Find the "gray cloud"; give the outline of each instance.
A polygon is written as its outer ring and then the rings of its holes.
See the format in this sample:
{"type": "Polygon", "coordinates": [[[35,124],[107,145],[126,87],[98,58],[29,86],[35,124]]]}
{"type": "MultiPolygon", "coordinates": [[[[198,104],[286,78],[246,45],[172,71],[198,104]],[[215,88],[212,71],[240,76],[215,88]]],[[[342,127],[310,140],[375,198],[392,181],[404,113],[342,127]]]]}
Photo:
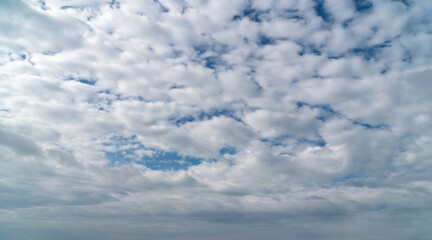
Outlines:
{"type": "Polygon", "coordinates": [[[0,129],[0,145],[2,145],[7,147],[13,151],[19,154],[26,155],[40,155],[42,151],[38,145],[33,141],[23,136],[18,135],[12,132],[5,131],[0,129]]]}

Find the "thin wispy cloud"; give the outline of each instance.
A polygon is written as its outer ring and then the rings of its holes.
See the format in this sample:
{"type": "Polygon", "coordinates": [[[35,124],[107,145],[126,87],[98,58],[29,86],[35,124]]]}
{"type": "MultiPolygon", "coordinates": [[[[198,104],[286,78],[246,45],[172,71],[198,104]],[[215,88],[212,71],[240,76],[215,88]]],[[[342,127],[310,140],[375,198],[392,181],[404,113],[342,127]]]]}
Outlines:
{"type": "Polygon", "coordinates": [[[432,2],[425,0],[346,0],[262,1],[146,0],[62,0],[5,0],[0,3],[0,238],[20,240],[57,239],[396,239],[428,239],[432,233],[430,229],[432,196],[432,66],[432,2]]]}

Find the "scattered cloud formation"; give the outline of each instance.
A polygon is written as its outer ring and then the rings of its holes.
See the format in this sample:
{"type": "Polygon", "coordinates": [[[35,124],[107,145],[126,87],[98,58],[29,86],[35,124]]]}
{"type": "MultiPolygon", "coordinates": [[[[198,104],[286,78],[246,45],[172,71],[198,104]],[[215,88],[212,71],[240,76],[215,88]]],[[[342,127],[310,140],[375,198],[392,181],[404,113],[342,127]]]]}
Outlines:
{"type": "Polygon", "coordinates": [[[20,240],[61,239],[332,239],[429,239],[432,233],[430,229],[432,194],[432,1],[424,0],[271,0],[181,0],[2,0],[0,8],[0,238],[20,240]]]}

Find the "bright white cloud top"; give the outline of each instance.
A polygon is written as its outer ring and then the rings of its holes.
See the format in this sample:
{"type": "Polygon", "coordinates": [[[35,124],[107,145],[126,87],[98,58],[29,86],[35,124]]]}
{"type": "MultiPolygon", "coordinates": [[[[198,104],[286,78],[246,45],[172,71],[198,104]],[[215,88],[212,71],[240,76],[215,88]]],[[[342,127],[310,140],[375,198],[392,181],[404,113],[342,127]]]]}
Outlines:
{"type": "Polygon", "coordinates": [[[432,1],[426,0],[256,0],[97,0],[2,0],[0,6],[0,238],[17,240],[86,239],[354,239],[430,239],[432,214],[432,1]]]}

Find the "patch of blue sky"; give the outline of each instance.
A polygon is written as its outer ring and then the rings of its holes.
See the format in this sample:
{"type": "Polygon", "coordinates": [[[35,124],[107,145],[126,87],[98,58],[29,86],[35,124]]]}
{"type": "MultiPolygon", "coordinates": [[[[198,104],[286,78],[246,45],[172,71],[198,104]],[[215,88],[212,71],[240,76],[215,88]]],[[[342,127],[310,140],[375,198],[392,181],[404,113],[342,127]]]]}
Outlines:
{"type": "Polygon", "coordinates": [[[96,82],[96,80],[82,79],[78,79],[78,82],[85,84],[94,86],[96,82]]]}
{"type": "Polygon", "coordinates": [[[262,11],[260,11],[256,9],[249,7],[245,9],[244,8],[242,15],[245,17],[249,18],[249,20],[254,22],[258,22],[258,23],[262,21],[262,11]]]}
{"type": "Polygon", "coordinates": [[[330,106],[326,105],[314,105],[304,102],[297,102],[297,108],[301,108],[305,106],[312,108],[318,108],[322,110],[324,114],[319,114],[321,115],[316,118],[322,121],[326,121],[329,117],[338,116],[342,116],[339,112],[331,108],[330,106]]]}
{"type": "Polygon", "coordinates": [[[223,54],[229,52],[229,46],[226,44],[224,44],[215,42],[211,44],[202,44],[193,46],[193,48],[196,54],[199,55],[199,56],[209,52],[215,54],[223,54]]]}
{"type": "Polygon", "coordinates": [[[286,135],[279,136],[274,138],[264,138],[260,139],[262,142],[270,144],[270,146],[275,147],[280,146],[285,147],[289,144],[293,144],[293,142],[294,142],[299,145],[317,146],[322,147],[326,146],[327,143],[325,141],[321,136],[317,136],[316,139],[311,139],[303,138],[293,135],[286,134],[286,135]]]}
{"type": "Polygon", "coordinates": [[[373,7],[373,3],[368,0],[352,0],[354,1],[354,5],[357,12],[369,12],[371,11],[373,7]]]}
{"type": "Polygon", "coordinates": [[[87,100],[87,103],[92,106],[92,107],[97,109],[101,111],[105,111],[106,109],[106,104],[107,106],[106,102],[100,100],[94,99],[91,99],[87,100]]]}
{"type": "Polygon", "coordinates": [[[107,165],[112,167],[119,166],[130,163],[135,163],[143,165],[154,170],[173,170],[186,169],[191,166],[199,164],[204,161],[214,161],[207,159],[199,158],[191,156],[182,155],[174,151],[164,151],[152,148],[148,148],[139,142],[136,135],[133,135],[128,137],[122,136],[114,136],[110,138],[108,142],[101,143],[104,146],[110,147],[115,146],[115,151],[105,151],[105,156],[111,162],[107,165]],[[146,150],[154,153],[151,155],[140,156],[136,152],[146,150]]]}
{"type": "Polygon", "coordinates": [[[78,9],[80,8],[76,6],[66,5],[59,8],[63,10],[70,9],[78,9]]]}
{"type": "Polygon", "coordinates": [[[311,54],[319,56],[322,55],[322,51],[317,47],[313,45],[306,45],[299,41],[295,41],[297,42],[295,43],[301,47],[301,50],[298,52],[296,53],[300,56],[302,56],[306,54],[311,54]]]}
{"type": "Polygon", "coordinates": [[[326,10],[324,3],[326,1],[322,0],[315,0],[315,4],[314,11],[315,9],[315,14],[323,19],[323,21],[328,23],[332,23],[333,21],[331,14],[326,10]]]}
{"type": "Polygon", "coordinates": [[[170,121],[171,123],[177,125],[175,126],[180,126],[189,122],[208,120],[213,118],[214,117],[219,117],[223,116],[226,117],[231,118],[239,122],[243,122],[241,118],[237,116],[235,111],[228,109],[213,109],[209,111],[208,112],[204,111],[197,112],[196,114],[192,115],[183,116],[179,118],[171,118],[170,121]]]}
{"type": "Polygon", "coordinates": [[[286,19],[301,20],[305,20],[305,18],[299,14],[299,13],[298,9],[284,9],[286,10],[278,11],[277,13],[278,17],[286,19]]]}
{"type": "Polygon", "coordinates": [[[314,55],[320,56],[322,53],[323,52],[315,48],[310,48],[310,52],[314,55]]]}
{"type": "Polygon", "coordinates": [[[90,79],[78,77],[68,76],[70,77],[65,78],[65,81],[73,81],[80,82],[80,83],[88,85],[93,86],[96,84],[97,80],[94,79],[90,79]]]}
{"type": "Polygon", "coordinates": [[[337,59],[341,59],[345,57],[345,54],[340,54],[338,55],[331,55],[327,56],[327,59],[333,60],[337,59]]]}
{"type": "Polygon", "coordinates": [[[104,102],[103,103],[109,106],[111,106],[113,102],[118,101],[134,101],[149,102],[144,97],[140,96],[123,96],[122,94],[118,93],[114,93],[109,90],[99,90],[97,93],[99,94],[86,102],[90,103],[91,104],[104,102]]]}
{"type": "Polygon", "coordinates": [[[270,146],[286,146],[287,142],[287,140],[295,138],[293,137],[295,136],[287,135],[283,135],[278,137],[272,138],[264,138],[260,139],[260,141],[266,143],[270,144],[270,146]]]}
{"type": "Polygon", "coordinates": [[[110,137],[108,141],[101,144],[104,146],[113,146],[117,148],[121,148],[125,146],[130,146],[135,145],[133,146],[138,146],[138,148],[144,148],[144,146],[137,140],[137,136],[135,135],[124,137],[126,136],[114,136],[110,137]]]}
{"type": "Polygon", "coordinates": [[[96,95],[86,101],[89,105],[91,105],[99,110],[105,111],[106,109],[112,105],[113,101],[113,100],[108,97],[104,97],[99,95],[96,95]]]}
{"type": "MultiPolygon", "coordinates": [[[[121,95],[120,93],[114,93],[109,90],[101,90],[97,92],[100,94],[106,94],[114,97],[114,99],[118,101],[122,101],[127,100],[131,98],[133,98],[135,97],[126,96],[126,97],[121,95]]],[[[137,98],[136,96],[137,100],[142,99],[143,98],[139,96],[137,98]]]]}
{"type": "MultiPolygon", "coordinates": [[[[61,6],[60,9],[63,10],[72,9],[80,11],[84,10],[85,7],[81,5],[63,5],[65,6],[61,6]]],[[[87,19],[88,20],[92,19],[93,18],[92,16],[88,16],[87,19]]]]}
{"type": "Polygon", "coordinates": [[[296,101],[297,108],[302,108],[304,106],[312,106],[308,103],[299,101],[297,103],[296,101]]]}
{"type": "Polygon", "coordinates": [[[343,115],[329,106],[327,105],[312,105],[308,103],[304,102],[297,102],[297,108],[301,108],[305,106],[312,108],[318,108],[322,110],[323,110],[319,116],[316,118],[321,121],[325,121],[330,118],[337,116],[338,117],[342,117],[343,115]]]}
{"type": "Polygon", "coordinates": [[[193,46],[193,48],[197,55],[201,55],[208,51],[210,48],[208,46],[204,45],[195,45],[197,46],[193,46]]]}
{"type": "Polygon", "coordinates": [[[272,45],[276,44],[277,40],[276,38],[273,38],[264,34],[259,34],[258,36],[257,43],[259,46],[272,45]]]}
{"type": "Polygon", "coordinates": [[[170,122],[176,125],[176,126],[180,126],[189,122],[191,122],[198,121],[198,120],[195,116],[189,115],[187,116],[185,116],[180,118],[174,119],[169,119],[172,121],[170,122]]]}
{"type": "Polygon", "coordinates": [[[337,116],[341,116],[341,113],[337,112],[339,111],[336,111],[329,106],[327,105],[318,105],[316,106],[323,110],[327,114],[322,117],[326,117],[326,115],[337,116]]]}
{"type": "Polygon", "coordinates": [[[217,69],[215,68],[219,65],[225,65],[223,60],[219,57],[215,56],[209,56],[211,57],[206,57],[204,60],[205,64],[204,64],[206,68],[213,69],[217,69]]]}
{"type": "Polygon", "coordinates": [[[312,139],[301,138],[297,139],[297,142],[300,144],[307,144],[307,145],[323,147],[327,145],[326,141],[322,138],[321,137],[316,140],[312,139]]]}
{"type": "Polygon", "coordinates": [[[202,120],[210,119],[214,117],[218,117],[223,116],[227,117],[232,118],[238,121],[241,121],[241,119],[236,116],[235,111],[227,109],[214,109],[208,112],[200,112],[199,115],[199,119],[202,120]]]}
{"type": "Polygon", "coordinates": [[[241,13],[237,15],[235,15],[232,19],[233,21],[237,21],[242,19],[244,18],[248,18],[250,21],[259,23],[263,21],[266,17],[266,16],[269,12],[269,10],[260,10],[253,8],[249,5],[244,9],[243,9],[241,13]]]}
{"type": "Polygon", "coordinates": [[[175,84],[169,87],[170,91],[172,89],[182,89],[186,87],[183,85],[179,85],[175,83],[175,84]]]}
{"type": "Polygon", "coordinates": [[[390,125],[386,124],[377,124],[375,125],[367,123],[360,122],[355,120],[351,120],[353,124],[362,126],[368,129],[373,129],[386,130],[390,130],[390,125]]]}
{"type": "Polygon", "coordinates": [[[219,154],[222,155],[223,155],[227,154],[232,155],[237,153],[237,149],[234,147],[230,146],[226,146],[224,147],[219,150],[219,154]]]}
{"type": "Polygon", "coordinates": [[[195,62],[201,63],[207,68],[215,70],[218,66],[226,66],[226,62],[223,60],[222,55],[226,53],[230,50],[228,46],[229,45],[217,43],[212,43],[214,44],[206,44],[193,46],[196,56],[195,62]]]}
{"type": "Polygon", "coordinates": [[[335,110],[328,105],[312,105],[308,103],[302,102],[297,102],[297,108],[301,108],[305,106],[312,108],[318,108],[322,110],[323,110],[320,114],[320,115],[316,117],[319,120],[324,122],[331,118],[336,117],[343,118],[350,121],[355,125],[357,125],[373,130],[390,130],[391,126],[387,124],[372,124],[353,119],[347,117],[341,113],[335,110]]]}
{"type": "Polygon", "coordinates": [[[167,152],[161,151],[151,156],[146,156],[136,163],[138,163],[143,165],[154,170],[173,170],[186,169],[192,166],[197,165],[206,160],[202,158],[198,158],[191,156],[183,156],[176,152],[167,152]]]}
{"type": "Polygon", "coordinates": [[[362,56],[365,60],[377,59],[380,55],[383,49],[391,46],[391,41],[389,40],[379,44],[377,44],[372,46],[360,48],[355,48],[351,50],[352,53],[356,55],[362,56]]]}
{"type": "Polygon", "coordinates": [[[232,19],[234,21],[238,21],[242,19],[243,18],[239,15],[235,15],[232,19]]]}
{"type": "Polygon", "coordinates": [[[109,167],[110,166],[118,166],[122,165],[126,163],[134,162],[137,160],[137,156],[135,153],[134,149],[128,149],[124,150],[111,152],[107,151],[105,153],[105,157],[109,159],[110,161],[109,167]]]}

